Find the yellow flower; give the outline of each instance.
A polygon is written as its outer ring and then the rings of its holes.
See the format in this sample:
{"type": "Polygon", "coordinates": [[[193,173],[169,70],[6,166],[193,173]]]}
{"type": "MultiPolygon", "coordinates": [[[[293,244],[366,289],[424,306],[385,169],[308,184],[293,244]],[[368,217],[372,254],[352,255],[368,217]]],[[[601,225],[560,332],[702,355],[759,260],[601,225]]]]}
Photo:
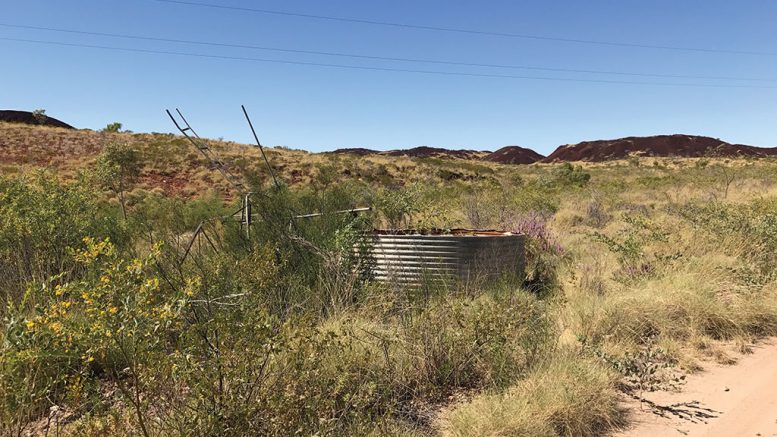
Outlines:
{"type": "Polygon", "coordinates": [[[62,327],[61,323],[57,322],[52,322],[54,323],[49,324],[49,328],[56,334],[59,334],[61,331],[62,327]]]}
{"type": "Polygon", "coordinates": [[[63,287],[62,289],[61,285],[56,285],[55,289],[54,289],[56,297],[57,296],[61,296],[64,292],[63,287]]]}
{"type": "Polygon", "coordinates": [[[129,265],[127,267],[127,271],[129,272],[136,271],[140,271],[142,268],[142,264],[140,260],[138,259],[133,259],[129,265]]]}
{"type": "Polygon", "coordinates": [[[26,327],[29,329],[33,329],[35,326],[35,322],[31,320],[28,320],[26,323],[26,327]]]}
{"type": "Polygon", "coordinates": [[[119,309],[113,306],[112,306],[107,310],[112,314],[116,314],[118,310],[119,309]]]}

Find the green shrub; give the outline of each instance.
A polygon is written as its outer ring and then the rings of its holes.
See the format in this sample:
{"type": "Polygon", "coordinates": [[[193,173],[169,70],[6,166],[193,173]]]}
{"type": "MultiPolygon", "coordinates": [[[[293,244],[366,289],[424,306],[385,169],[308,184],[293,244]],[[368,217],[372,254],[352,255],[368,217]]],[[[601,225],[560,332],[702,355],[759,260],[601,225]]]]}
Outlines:
{"type": "Polygon", "coordinates": [[[652,255],[648,249],[652,245],[660,243],[668,243],[671,234],[644,216],[624,214],[622,219],[626,226],[618,232],[618,236],[609,236],[600,232],[589,234],[592,240],[605,244],[611,252],[617,255],[621,268],[615,275],[618,280],[627,281],[655,274],[657,268],[669,263],[681,256],[678,252],[663,254],[653,249],[652,255]]]}
{"type": "Polygon", "coordinates": [[[120,260],[113,245],[107,240],[99,242],[85,237],[85,247],[74,254],[74,260],[83,266],[84,272],[79,280],[46,282],[41,289],[29,288],[27,295],[35,294],[33,311],[27,311],[24,300],[19,306],[11,307],[5,321],[0,382],[3,422],[23,427],[29,419],[43,412],[50,403],[58,404],[67,400],[72,410],[93,409],[80,398],[85,385],[101,376],[114,382],[128,405],[132,405],[135,418],[144,435],[149,435],[146,412],[157,376],[168,350],[171,329],[180,328],[181,314],[188,296],[192,294],[191,287],[176,290],[160,286],[159,278],[149,274],[154,255],[144,259],[120,260]]]}
{"type": "Polygon", "coordinates": [[[116,122],[112,122],[114,123],[109,123],[103,130],[104,132],[115,133],[119,132],[120,131],[122,127],[122,123],[116,122]]]}
{"type": "Polygon", "coordinates": [[[572,186],[581,187],[587,185],[591,178],[591,174],[587,172],[580,166],[575,166],[568,162],[564,162],[564,163],[554,168],[548,177],[542,181],[547,185],[566,186],[572,186]]]}
{"type": "Polygon", "coordinates": [[[413,216],[420,211],[419,201],[421,193],[419,187],[415,186],[397,189],[384,189],[380,191],[376,200],[376,207],[387,223],[390,229],[399,229],[410,224],[413,216]]]}
{"type": "Polygon", "coordinates": [[[773,199],[763,199],[747,204],[728,204],[720,202],[702,203],[690,203],[674,210],[681,216],[689,221],[698,229],[711,233],[724,241],[731,242],[732,237],[736,239],[736,244],[744,244],[750,249],[749,253],[751,258],[757,262],[760,270],[758,274],[767,278],[772,278],[775,273],[774,265],[777,264],[777,202],[773,199]]]}
{"type": "Polygon", "coordinates": [[[70,254],[71,248],[80,247],[82,238],[89,236],[100,238],[109,237],[121,246],[126,243],[127,237],[111,210],[98,202],[98,194],[82,181],[66,185],[59,183],[53,177],[42,174],[33,177],[7,178],[0,177],[0,299],[5,302],[19,302],[28,284],[35,286],[45,283],[54,275],[74,275],[80,269],[70,254]]]}
{"type": "Polygon", "coordinates": [[[126,144],[110,143],[103,150],[98,160],[97,165],[96,178],[104,187],[111,190],[118,196],[125,220],[127,218],[125,194],[135,182],[139,176],[141,167],[138,152],[126,144]]]}
{"type": "Polygon", "coordinates": [[[48,120],[48,116],[45,114],[47,110],[43,109],[37,109],[33,111],[32,112],[33,117],[38,124],[43,124],[48,120]]]}

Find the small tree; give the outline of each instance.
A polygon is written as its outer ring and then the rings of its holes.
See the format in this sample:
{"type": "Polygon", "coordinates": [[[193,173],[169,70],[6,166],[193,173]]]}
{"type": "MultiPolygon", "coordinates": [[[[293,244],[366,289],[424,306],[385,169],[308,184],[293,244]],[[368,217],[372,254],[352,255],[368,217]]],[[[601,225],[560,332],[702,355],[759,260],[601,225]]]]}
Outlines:
{"type": "Polygon", "coordinates": [[[125,144],[119,144],[111,143],[106,146],[103,151],[98,160],[97,167],[97,172],[98,178],[103,187],[107,188],[114,192],[118,197],[121,205],[123,216],[127,219],[125,199],[125,191],[129,189],[136,180],[140,172],[139,158],[137,152],[125,144]]]}
{"type": "Polygon", "coordinates": [[[727,199],[729,194],[730,189],[735,180],[738,178],[739,173],[735,167],[730,167],[723,163],[712,167],[715,172],[715,177],[721,185],[721,190],[723,194],[723,199],[727,199]]]}
{"type": "Polygon", "coordinates": [[[109,124],[103,129],[104,132],[115,133],[119,132],[122,128],[122,123],[118,122],[114,122],[109,124]]]}
{"type": "Polygon", "coordinates": [[[34,118],[38,124],[44,124],[47,120],[48,118],[45,113],[47,111],[44,109],[37,109],[31,112],[34,118]]]}
{"type": "Polygon", "coordinates": [[[392,229],[399,229],[410,224],[412,216],[420,211],[420,191],[417,185],[399,189],[383,189],[379,194],[376,200],[376,206],[385,219],[388,225],[392,229]]]}

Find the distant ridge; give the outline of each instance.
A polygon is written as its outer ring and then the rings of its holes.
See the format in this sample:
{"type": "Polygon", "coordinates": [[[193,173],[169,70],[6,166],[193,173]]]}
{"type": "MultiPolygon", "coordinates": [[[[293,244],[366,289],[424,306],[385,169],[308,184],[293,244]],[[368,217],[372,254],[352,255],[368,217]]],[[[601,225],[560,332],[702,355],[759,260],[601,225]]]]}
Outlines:
{"type": "Polygon", "coordinates": [[[544,156],[530,149],[518,146],[506,146],[484,157],[483,160],[505,164],[531,164],[544,159],[544,156]]]}
{"type": "Polygon", "coordinates": [[[455,150],[425,146],[410,148],[411,149],[395,150],[385,152],[386,155],[393,156],[403,156],[423,158],[438,157],[451,157],[463,159],[479,159],[484,155],[490,153],[489,151],[481,151],[465,149],[455,150]]]}
{"type": "MultiPolygon", "coordinates": [[[[758,157],[777,156],[777,147],[766,148],[742,144],[734,144],[715,138],[705,136],[681,134],[636,137],[634,136],[615,139],[587,141],[559,146],[553,153],[545,157],[531,149],[515,145],[505,146],[493,152],[468,149],[450,149],[428,146],[382,151],[360,147],[337,149],[324,154],[346,154],[361,157],[370,156],[450,159],[470,161],[492,162],[507,165],[527,165],[539,163],[572,162],[576,161],[597,162],[626,159],[632,156],[693,158],[694,157],[758,157]]],[[[30,111],[0,110],[0,123],[55,127],[84,132],[53,117],[37,117],[30,111]]],[[[58,135],[56,131],[40,130],[48,135],[58,135]]],[[[13,162],[15,158],[6,156],[1,158],[8,162],[13,162]]],[[[30,135],[31,138],[41,139],[46,135],[30,135]]]]}
{"type": "Polygon", "coordinates": [[[574,144],[561,146],[541,162],[549,163],[564,161],[579,161],[600,162],[609,160],[624,159],[632,155],[656,157],[703,157],[772,156],[777,155],[777,148],[763,148],[740,144],[733,144],[714,138],[702,136],[677,134],[673,135],[661,135],[645,137],[628,137],[610,140],[587,141],[574,144]]]}
{"type": "Polygon", "coordinates": [[[351,154],[359,156],[363,156],[377,154],[382,152],[365,148],[341,148],[328,152],[324,153],[339,154],[351,154]]]}
{"type": "Polygon", "coordinates": [[[0,110],[0,121],[4,122],[46,126],[56,127],[70,129],[75,129],[74,127],[55,118],[47,116],[41,121],[34,116],[32,112],[12,110],[0,110]]]}
{"type": "Polygon", "coordinates": [[[392,156],[404,156],[418,158],[447,158],[468,159],[477,160],[490,153],[489,151],[481,151],[464,149],[456,150],[426,146],[413,147],[414,148],[385,151],[379,151],[363,148],[343,148],[325,153],[344,154],[351,154],[359,156],[375,155],[392,156]]]}
{"type": "Polygon", "coordinates": [[[544,163],[576,161],[599,162],[624,159],[634,156],[659,157],[754,157],[777,156],[777,148],[765,148],[741,144],[734,144],[715,138],[704,136],[679,134],[639,137],[626,137],[617,139],[588,141],[560,146],[552,153],[546,157],[528,148],[513,145],[500,148],[494,152],[480,151],[465,149],[453,150],[442,148],[425,146],[387,151],[379,151],[363,148],[349,148],[339,149],[327,153],[350,154],[361,156],[375,155],[392,156],[403,156],[417,158],[442,158],[487,161],[509,165],[529,165],[537,162],[544,163]]]}

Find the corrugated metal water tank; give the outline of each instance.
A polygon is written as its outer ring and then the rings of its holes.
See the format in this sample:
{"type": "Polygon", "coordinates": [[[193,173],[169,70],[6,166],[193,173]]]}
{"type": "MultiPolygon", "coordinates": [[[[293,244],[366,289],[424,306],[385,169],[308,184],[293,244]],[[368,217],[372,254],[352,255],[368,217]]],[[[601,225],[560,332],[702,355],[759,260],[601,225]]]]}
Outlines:
{"type": "Polygon", "coordinates": [[[458,229],[442,231],[437,230],[421,231],[375,231],[371,236],[371,243],[368,248],[372,277],[378,281],[412,285],[417,285],[425,281],[451,279],[464,281],[490,279],[494,279],[507,275],[515,275],[520,278],[523,273],[525,236],[506,232],[458,229]]]}

